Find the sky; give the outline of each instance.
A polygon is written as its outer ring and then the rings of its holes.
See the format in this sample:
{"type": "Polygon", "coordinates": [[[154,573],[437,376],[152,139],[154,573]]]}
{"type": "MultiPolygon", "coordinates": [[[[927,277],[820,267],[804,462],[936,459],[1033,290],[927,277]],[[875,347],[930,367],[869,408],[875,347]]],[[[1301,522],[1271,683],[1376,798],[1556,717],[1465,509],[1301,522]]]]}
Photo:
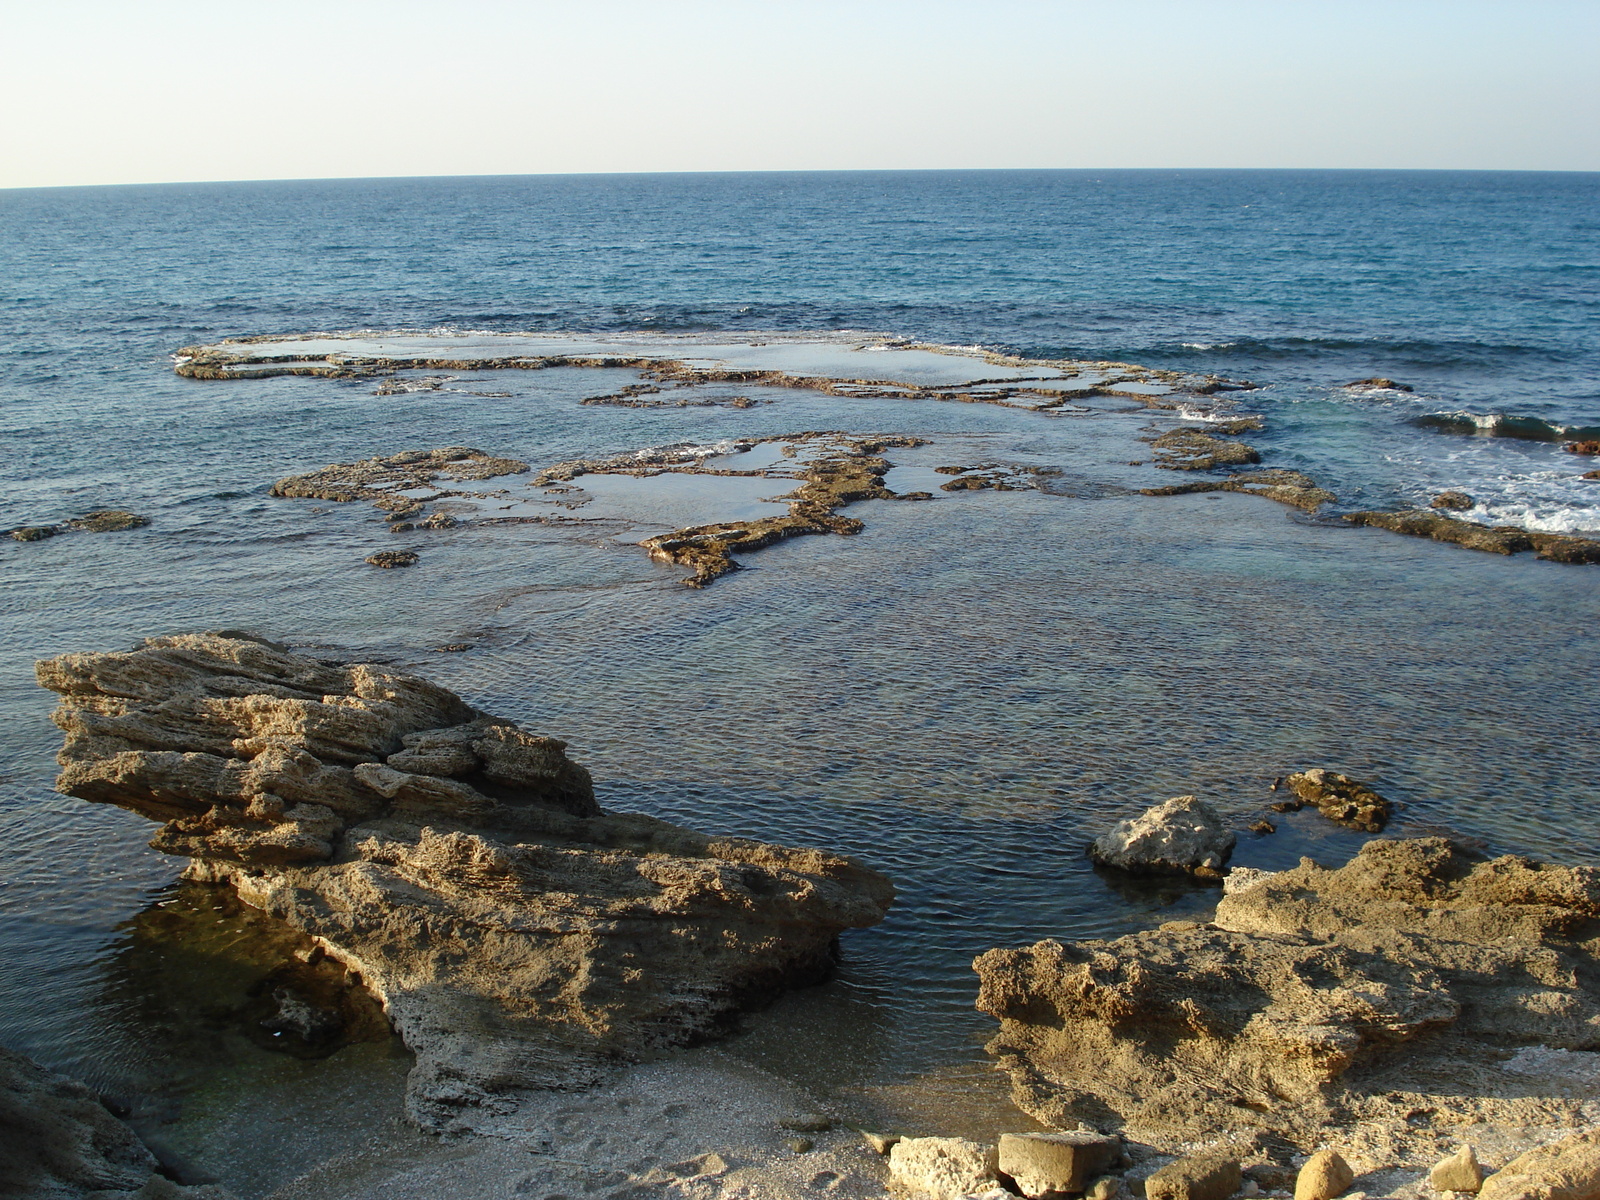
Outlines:
{"type": "Polygon", "coordinates": [[[451,0],[272,0],[0,0],[0,187],[290,178],[610,172],[992,168],[1404,168],[1600,170],[1600,0],[818,0],[451,0]]]}

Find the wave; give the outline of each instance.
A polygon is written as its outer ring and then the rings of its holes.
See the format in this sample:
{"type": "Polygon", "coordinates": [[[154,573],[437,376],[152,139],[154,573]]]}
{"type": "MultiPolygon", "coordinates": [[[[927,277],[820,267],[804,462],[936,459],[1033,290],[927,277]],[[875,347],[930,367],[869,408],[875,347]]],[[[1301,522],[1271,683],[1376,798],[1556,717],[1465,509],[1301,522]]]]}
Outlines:
{"type": "Polygon", "coordinates": [[[1545,442],[1579,441],[1600,439],[1600,425],[1561,425],[1538,418],[1497,413],[1479,414],[1466,411],[1426,413],[1410,419],[1411,424],[1445,433],[1470,436],[1502,437],[1545,442]]]}

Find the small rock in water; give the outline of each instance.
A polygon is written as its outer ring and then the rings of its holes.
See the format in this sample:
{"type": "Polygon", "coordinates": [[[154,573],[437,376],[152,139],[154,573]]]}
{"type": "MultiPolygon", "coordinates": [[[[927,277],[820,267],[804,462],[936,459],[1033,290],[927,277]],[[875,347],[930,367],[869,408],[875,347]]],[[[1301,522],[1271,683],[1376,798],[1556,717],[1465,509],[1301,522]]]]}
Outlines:
{"type": "Polygon", "coordinates": [[[1349,388],[1374,388],[1398,391],[1410,393],[1414,390],[1412,386],[1401,383],[1385,377],[1373,377],[1354,381],[1342,386],[1349,388]]]}
{"type": "Polygon", "coordinates": [[[1330,1200],[1343,1194],[1353,1183],[1355,1176],[1353,1170],[1337,1151],[1325,1149],[1311,1156],[1298,1174],[1295,1185],[1294,1200],[1330,1200]]]}
{"type": "Polygon", "coordinates": [[[781,1119],[778,1123],[782,1128],[799,1133],[819,1133],[831,1130],[833,1124],[830,1118],[820,1113],[808,1112],[792,1115],[781,1119]]]}
{"type": "Polygon", "coordinates": [[[1458,1152],[1443,1160],[1429,1171],[1429,1181],[1436,1190],[1475,1193],[1480,1190],[1485,1174],[1472,1145],[1464,1145],[1458,1152]]]}
{"type": "Polygon", "coordinates": [[[1240,1188],[1243,1179],[1240,1164],[1233,1158],[1217,1155],[1199,1155],[1178,1159],[1152,1174],[1145,1182],[1146,1200],[1225,1200],[1240,1188]]]}
{"type": "Polygon", "coordinates": [[[20,542],[40,541],[53,537],[62,532],[61,527],[57,526],[37,526],[33,527],[18,527],[9,531],[11,537],[20,542]]]}
{"type": "Polygon", "coordinates": [[[365,558],[365,562],[371,565],[386,569],[411,566],[416,564],[419,557],[417,553],[412,551],[382,551],[365,558]]]}
{"type": "Polygon", "coordinates": [[[1345,775],[1319,768],[1289,775],[1287,782],[1291,791],[1301,802],[1315,806],[1329,819],[1348,827],[1368,832],[1381,832],[1391,814],[1390,803],[1366,785],[1345,775]]]}
{"type": "Polygon", "coordinates": [[[960,1197],[980,1195],[996,1187],[998,1166],[996,1150],[962,1138],[927,1137],[902,1139],[890,1149],[889,1164],[891,1177],[911,1190],[943,1200],[956,1200],[960,1197]]]}
{"type": "Polygon", "coordinates": [[[1443,492],[1433,497],[1430,503],[1431,508],[1460,511],[1468,510],[1475,506],[1475,500],[1470,494],[1456,490],[1443,492]]]}
{"type": "Polygon", "coordinates": [[[71,528],[87,532],[104,532],[123,531],[145,526],[150,523],[148,518],[122,510],[95,510],[82,517],[69,520],[66,524],[71,528]]]}
{"type": "Polygon", "coordinates": [[[862,1136],[867,1145],[877,1154],[887,1156],[893,1147],[903,1139],[899,1135],[883,1134],[862,1130],[862,1136]]]}
{"type": "Polygon", "coordinates": [[[1236,837],[1224,825],[1217,812],[1193,796],[1179,796],[1152,808],[1137,818],[1122,821],[1091,844],[1089,855],[1096,863],[1134,873],[1187,874],[1203,878],[1222,878],[1222,869],[1234,847],[1236,837]]]}
{"type": "Polygon", "coordinates": [[[1563,447],[1567,452],[1579,455],[1593,456],[1600,455],[1600,440],[1590,440],[1568,443],[1563,447]]]}
{"type": "Polygon", "coordinates": [[[1122,1145],[1120,1138],[1087,1131],[1057,1133],[1001,1134],[998,1147],[998,1170],[1013,1180],[1023,1196],[1032,1198],[1081,1193],[1089,1180],[1104,1173],[1121,1159],[1122,1145]]]}
{"type": "Polygon", "coordinates": [[[1277,828],[1273,822],[1267,819],[1263,818],[1252,823],[1249,827],[1250,831],[1262,835],[1268,835],[1276,832],[1277,828]]]}

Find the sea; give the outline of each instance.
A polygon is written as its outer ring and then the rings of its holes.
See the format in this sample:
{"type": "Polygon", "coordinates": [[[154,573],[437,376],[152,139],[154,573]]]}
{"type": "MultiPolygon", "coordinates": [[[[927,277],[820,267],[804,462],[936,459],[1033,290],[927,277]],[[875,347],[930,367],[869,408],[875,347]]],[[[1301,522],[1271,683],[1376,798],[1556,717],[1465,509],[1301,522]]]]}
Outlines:
{"type": "Polygon", "coordinates": [[[1235,863],[1266,868],[1345,860],[1366,838],[1311,813],[1269,813],[1286,772],[1321,765],[1364,779],[1398,806],[1391,833],[1452,835],[1488,852],[1599,864],[1600,568],[1472,552],[1341,522],[1341,511],[1423,505],[1444,489],[1470,494],[1469,520],[1600,536],[1600,483],[1563,443],[1600,437],[1600,174],[1313,171],[1006,171],[417,178],[0,191],[0,529],[58,523],[96,509],[133,510],[148,526],[0,546],[0,1042],[91,1083],[188,1177],[218,1179],[245,1197],[290,1196],[307,1166],[402,1136],[403,1046],[372,1042],[314,1061],[274,1053],[239,1023],[263,971],[250,918],[176,883],[182,862],[147,849],[148,821],[54,793],[52,697],[33,682],[34,660],[192,629],[249,629],[321,656],[376,661],[428,675],[481,707],[567,741],[609,809],[647,812],[700,829],[850,852],[892,876],[900,898],[882,926],[845,935],[838,977],[751,1015],[724,1048],[863,1121],[950,1134],[1015,1118],[981,1047],[994,1023],[976,1010],[972,956],[994,946],[1109,937],[1208,912],[1215,888],[1119,879],[1091,867],[1084,846],[1113,822],[1176,794],[1200,795],[1240,827],[1235,863]],[[1262,465],[1304,471],[1339,499],[1318,517],[1247,495],[1141,496],[1137,488],[1189,479],[1153,467],[1146,438],[1217,414],[1117,404],[1073,411],[709,384],[684,405],[583,405],[641,380],[627,367],[401,373],[399,388],[366,378],[185,379],[173,372],[180,348],[235,337],[344,331],[432,340],[558,334],[664,347],[786,345],[790,363],[825,376],[850,352],[921,345],[993,378],[984,355],[1129,363],[1255,385],[1226,393],[1227,415],[1259,414],[1262,465]],[[373,507],[269,497],[277,478],[376,455],[462,444],[539,466],[683,442],[720,446],[808,430],[910,434],[927,444],[888,454],[905,481],[948,463],[1049,468],[1064,486],[853,504],[859,535],[799,538],[746,556],[740,570],[696,591],[636,545],[651,532],[756,512],[762,497],[716,485],[602,495],[611,523],[487,523],[393,534],[373,507]],[[363,558],[391,547],[418,551],[415,568],[377,571],[363,558]]]}

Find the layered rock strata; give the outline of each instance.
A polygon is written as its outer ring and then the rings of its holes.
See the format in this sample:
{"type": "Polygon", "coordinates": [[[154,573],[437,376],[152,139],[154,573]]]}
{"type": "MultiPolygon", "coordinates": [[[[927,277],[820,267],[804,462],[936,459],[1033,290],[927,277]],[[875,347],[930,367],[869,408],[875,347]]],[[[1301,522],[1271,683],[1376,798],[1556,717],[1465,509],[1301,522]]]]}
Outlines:
{"type": "Polygon", "coordinates": [[[1276,1132],[1312,1150],[1327,1127],[1338,1124],[1378,1143],[1390,1161],[1432,1162],[1437,1131],[1480,1120],[1508,1127],[1570,1128],[1600,1120],[1593,1096],[1545,1086],[1509,1062],[1519,1047],[1551,1047],[1574,1052],[1600,1051],[1600,869],[1556,867],[1509,856],[1482,863],[1444,839],[1372,840],[1349,865],[1330,871],[1309,860],[1223,896],[1213,923],[1180,922],[1110,941],[1042,941],[1024,949],[992,949],[974,962],[982,984],[977,1006],[1002,1022],[988,1048],[1012,1078],[1014,1100],[1040,1121],[1070,1129],[1079,1119],[1123,1128],[1157,1146],[1253,1129],[1276,1132]]]}
{"type": "Polygon", "coordinates": [[[475,1110],[502,1110],[522,1089],[583,1086],[598,1080],[608,1063],[633,1060],[719,1030],[738,1008],[829,973],[838,932],[877,923],[893,898],[885,878],[843,856],[698,834],[645,816],[601,813],[587,770],[567,758],[563,742],[531,734],[418,677],[372,665],[321,662],[245,634],[197,634],[150,639],[132,652],[67,655],[38,664],[39,682],[63,696],[54,718],[65,734],[58,788],[69,795],[115,804],[164,823],[152,846],[192,858],[188,878],[232,887],[243,900],[310,936],[366,983],[417,1058],[409,1092],[412,1115],[433,1128],[471,1127],[475,1110]]]}

